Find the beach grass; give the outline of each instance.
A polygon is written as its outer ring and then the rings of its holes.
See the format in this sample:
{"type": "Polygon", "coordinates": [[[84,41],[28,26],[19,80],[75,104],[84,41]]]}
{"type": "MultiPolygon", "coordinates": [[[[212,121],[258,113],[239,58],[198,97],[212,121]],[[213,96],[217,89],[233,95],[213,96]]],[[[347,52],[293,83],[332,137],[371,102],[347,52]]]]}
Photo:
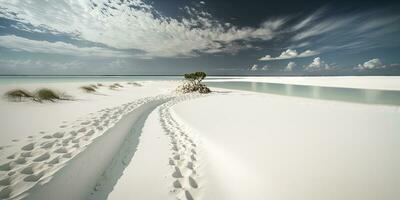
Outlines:
{"type": "Polygon", "coordinates": [[[88,93],[91,93],[96,92],[97,86],[93,85],[87,85],[89,86],[84,86],[80,87],[82,90],[88,93]]]}
{"type": "Polygon", "coordinates": [[[109,88],[113,90],[120,88],[124,88],[123,87],[122,85],[118,83],[115,83],[109,86],[109,88]]]}
{"type": "Polygon", "coordinates": [[[144,86],[142,84],[135,82],[129,82],[126,84],[139,87],[144,86]]]}
{"type": "Polygon", "coordinates": [[[41,88],[32,93],[24,89],[13,89],[5,93],[5,97],[6,97],[11,101],[22,101],[23,99],[27,99],[32,100],[38,102],[49,101],[54,102],[57,100],[73,100],[73,98],[67,94],[52,90],[52,89],[45,88],[41,88]]]}
{"type": "Polygon", "coordinates": [[[66,100],[59,93],[53,90],[46,88],[42,88],[38,90],[37,90],[35,94],[36,97],[38,101],[51,101],[53,102],[57,100],[66,100]]]}
{"type": "Polygon", "coordinates": [[[15,89],[8,91],[5,95],[9,100],[14,101],[22,101],[24,99],[33,99],[34,97],[34,95],[30,92],[26,90],[22,89],[15,89]]]}

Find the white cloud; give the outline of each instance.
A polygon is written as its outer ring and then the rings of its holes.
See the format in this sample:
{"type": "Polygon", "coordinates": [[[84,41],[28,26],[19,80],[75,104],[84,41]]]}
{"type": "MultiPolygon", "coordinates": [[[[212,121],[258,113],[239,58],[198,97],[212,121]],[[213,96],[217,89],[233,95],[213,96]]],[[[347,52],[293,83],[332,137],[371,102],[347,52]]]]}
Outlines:
{"type": "Polygon", "coordinates": [[[317,58],[314,58],[312,62],[307,66],[306,65],[305,70],[310,71],[326,70],[330,69],[330,68],[329,64],[328,64],[319,57],[315,57],[317,58]]]}
{"type": "Polygon", "coordinates": [[[117,51],[104,48],[100,47],[79,47],[68,43],[60,42],[51,42],[39,40],[31,40],[26,38],[20,37],[13,35],[6,35],[4,36],[0,36],[0,46],[10,49],[14,51],[20,51],[37,53],[58,54],[78,56],[87,56],[110,57],[126,57],[131,56],[121,51],[117,51]]]}
{"type": "Polygon", "coordinates": [[[258,66],[259,65],[255,64],[248,70],[253,71],[257,71],[258,70],[258,66]]]}
{"type": "Polygon", "coordinates": [[[317,55],[319,54],[319,52],[310,50],[307,50],[301,53],[298,53],[296,50],[288,49],[287,50],[282,52],[279,57],[272,57],[271,55],[267,55],[263,57],[258,59],[259,60],[263,61],[276,60],[292,59],[294,58],[307,57],[317,55]]]}
{"type": "Polygon", "coordinates": [[[255,64],[248,70],[253,71],[265,71],[270,69],[270,66],[268,65],[264,65],[264,66],[260,68],[257,64],[255,64]]]}
{"type": "Polygon", "coordinates": [[[384,9],[371,11],[344,13],[337,15],[331,15],[325,14],[326,7],[318,10],[314,13],[302,20],[292,27],[290,32],[293,33],[291,37],[291,42],[307,42],[312,41],[313,45],[322,47],[316,50],[320,52],[339,50],[353,50],[355,49],[361,51],[372,48],[382,46],[391,46],[395,43],[400,43],[396,36],[400,30],[399,26],[396,25],[400,23],[400,15],[389,11],[384,9]],[[388,39],[389,35],[397,39],[388,39]]]}
{"type": "Polygon", "coordinates": [[[46,1],[16,1],[0,0],[0,16],[25,24],[29,24],[40,30],[46,29],[50,32],[55,32],[68,34],[76,38],[102,44],[106,46],[121,50],[128,50],[135,49],[144,51],[147,56],[166,57],[195,56],[197,52],[207,52],[230,51],[224,46],[235,41],[269,40],[275,37],[277,31],[286,20],[281,19],[266,21],[256,28],[248,27],[241,28],[215,20],[209,13],[192,8],[186,9],[190,17],[178,19],[164,16],[152,7],[141,0],[119,1],[98,0],[88,1],[72,1],[68,0],[46,1]]]}
{"type": "Polygon", "coordinates": [[[364,64],[359,64],[355,69],[363,70],[368,69],[375,69],[384,68],[387,66],[383,65],[383,64],[380,59],[376,58],[375,58],[373,59],[372,59],[363,63],[364,64]]]}
{"type": "Polygon", "coordinates": [[[271,67],[268,65],[264,65],[261,69],[261,70],[265,71],[269,69],[271,67]]]}
{"type": "Polygon", "coordinates": [[[298,65],[294,62],[289,62],[284,71],[293,71],[293,69],[298,65]]]}

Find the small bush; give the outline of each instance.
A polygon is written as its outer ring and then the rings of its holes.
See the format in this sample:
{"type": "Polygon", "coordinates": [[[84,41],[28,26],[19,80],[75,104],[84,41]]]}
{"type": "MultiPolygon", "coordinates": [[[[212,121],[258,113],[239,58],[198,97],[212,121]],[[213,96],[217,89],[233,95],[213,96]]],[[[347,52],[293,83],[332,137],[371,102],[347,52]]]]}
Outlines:
{"type": "Polygon", "coordinates": [[[82,86],[81,89],[86,92],[89,93],[97,92],[96,91],[97,87],[93,87],[93,85],[89,85],[91,86],[82,86]]]}
{"type": "Polygon", "coordinates": [[[34,95],[28,91],[21,89],[13,89],[15,90],[8,91],[5,95],[9,100],[16,101],[20,101],[25,98],[32,99],[34,98],[34,95]]]}
{"type": "Polygon", "coordinates": [[[185,81],[184,82],[181,86],[179,86],[177,90],[180,92],[186,93],[197,92],[204,94],[205,93],[210,93],[211,91],[206,85],[201,83],[202,80],[206,77],[206,73],[202,72],[196,72],[194,73],[184,74],[185,81]]]}
{"type": "Polygon", "coordinates": [[[56,92],[50,89],[44,88],[40,89],[36,92],[36,95],[35,95],[38,100],[41,101],[45,100],[46,101],[53,101],[60,100],[64,99],[56,92]]]}
{"type": "Polygon", "coordinates": [[[206,93],[210,93],[211,91],[207,86],[203,84],[199,84],[198,89],[199,93],[205,94],[206,93]]]}

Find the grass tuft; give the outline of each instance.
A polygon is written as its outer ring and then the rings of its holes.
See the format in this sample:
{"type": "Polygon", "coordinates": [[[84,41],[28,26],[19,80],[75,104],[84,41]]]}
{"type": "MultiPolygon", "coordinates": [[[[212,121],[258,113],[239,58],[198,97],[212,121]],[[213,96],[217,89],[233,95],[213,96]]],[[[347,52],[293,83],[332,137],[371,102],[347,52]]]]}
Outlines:
{"type": "Polygon", "coordinates": [[[93,87],[93,85],[88,85],[90,86],[82,86],[81,89],[86,92],[89,93],[97,92],[96,91],[97,87],[93,87]]]}
{"type": "Polygon", "coordinates": [[[63,98],[56,92],[50,89],[46,88],[43,88],[36,91],[35,95],[38,100],[41,101],[51,101],[53,102],[57,100],[65,100],[65,98],[63,98]]]}
{"type": "Polygon", "coordinates": [[[127,84],[138,87],[144,86],[142,84],[135,82],[128,82],[127,84]]]}
{"type": "Polygon", "coordinates": [[[34,97],[34,95],[28,91],[21,89],[15,89],[8,91],[5,95],[9,100],[14,101],[22,101],[22,99],[33,99],[34,97]]]}
{"type": "Polygon", "coordinates": [[[122,85],[118,83],[115,83],[109,86],[109,88],[113,90],[120,88],[124,88],[123,87],[122,85]]]}

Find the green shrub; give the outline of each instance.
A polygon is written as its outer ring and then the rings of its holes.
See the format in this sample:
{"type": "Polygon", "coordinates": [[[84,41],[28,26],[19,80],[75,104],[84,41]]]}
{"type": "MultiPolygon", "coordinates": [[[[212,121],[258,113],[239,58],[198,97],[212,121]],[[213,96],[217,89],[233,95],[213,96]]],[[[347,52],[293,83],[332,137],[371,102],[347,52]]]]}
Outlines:
{"type": "Polygon", "coordinates": [[[185,93],[198,92],[203,94],[206,93],[210,93],[211,91],[206,85],[201,83],[202,80],[206,77],[206,73],[204,72],[193,72],[195,73],[184,74],[185,81],[178,89],[178,91],[185,93]]]}

